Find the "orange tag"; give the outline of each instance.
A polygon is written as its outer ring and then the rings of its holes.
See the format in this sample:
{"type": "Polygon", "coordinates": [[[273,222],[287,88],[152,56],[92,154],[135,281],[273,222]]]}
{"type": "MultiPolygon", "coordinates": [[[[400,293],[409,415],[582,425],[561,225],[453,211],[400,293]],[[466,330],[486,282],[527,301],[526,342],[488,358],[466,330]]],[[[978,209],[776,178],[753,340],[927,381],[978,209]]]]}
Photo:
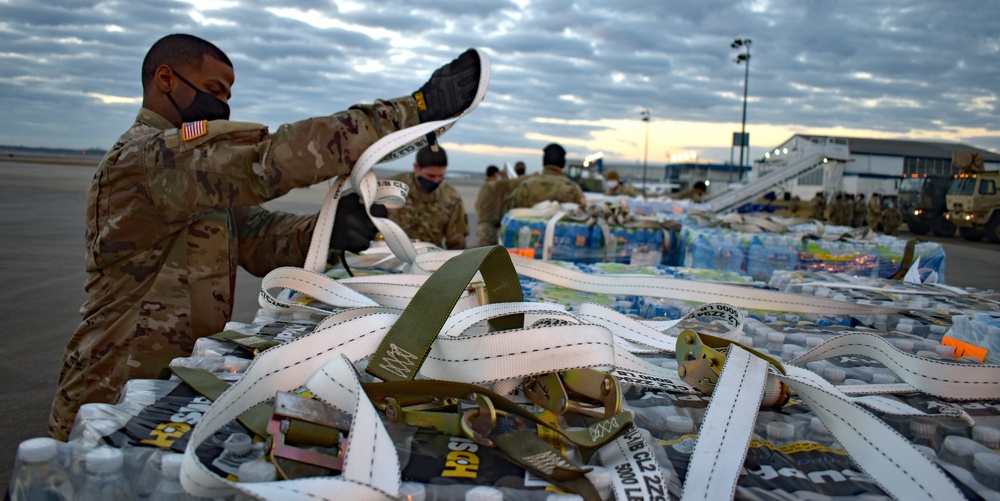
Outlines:
{"type": "Polygon", "coordinates": [[[577,235],[576,238],[576,246],[578,247],[582,247],[586,246],[586,237],[583,235],[577,235]]]}
{"type": "Polygon", "coordinates": [[[535,250],[532,246],[532,248],[508,248],[507,250],[509,254],[516,255],[532,259],[536,258],[535,257],[535,250]]]}
{"type": "Polygon", "coordinates": [[[963,356],[970,356],[977,359],[981,362],[983,362],[988,352],[988,350],[975,345],[946,336],[941,341],[941,345],[952,346],[955,348],[955,357],[959,358],[963,356]]]}

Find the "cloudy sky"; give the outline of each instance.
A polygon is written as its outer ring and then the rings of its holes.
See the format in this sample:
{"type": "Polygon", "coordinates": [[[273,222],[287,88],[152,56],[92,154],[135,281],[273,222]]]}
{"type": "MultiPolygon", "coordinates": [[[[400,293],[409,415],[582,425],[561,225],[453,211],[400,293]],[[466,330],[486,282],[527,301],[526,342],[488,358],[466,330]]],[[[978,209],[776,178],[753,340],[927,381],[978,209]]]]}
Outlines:
{"type": "Polygon", "coordinates": [[[491,57],[493,76],[485,102],[443,138],[455,168],[480,171],[488,164],[525,159],[531,171],[540,168],[540,148],[554,140],[578,157],[601,150],[615,162],[642,162],[646,135],[640,111],[650,109],[649,165],[663,165],[670,155],[696,152],[701,160],[729,161],[731,133],[740,129],[745,67],[734,62],[733,38],[752,39],[747,126],[755,159],[796,132],[962,142],[994,151],[1000,150],[1000,27],[1000,2],[993,0],[749,0],[453,0],[160,0],[156,1],[0,0],[0,144],[80,148],[109,146],[134,120],[141,98],[139,66],[150,44],[167,33],[187,32],[209,39],[229,54],[237,75],[232,97],[233,119],[260,122],[270,126],[342,110],[354,103],[412,93],[438,67],[469,47],[483,48],[491,57]]]}

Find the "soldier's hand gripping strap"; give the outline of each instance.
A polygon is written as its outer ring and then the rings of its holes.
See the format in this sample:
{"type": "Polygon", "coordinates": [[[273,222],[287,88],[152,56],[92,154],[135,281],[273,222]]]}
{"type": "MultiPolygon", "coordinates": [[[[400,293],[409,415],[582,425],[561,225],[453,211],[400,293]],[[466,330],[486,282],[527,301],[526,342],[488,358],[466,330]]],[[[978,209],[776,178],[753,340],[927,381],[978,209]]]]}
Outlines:
{"type": "MultiPolygon", "coordinates": [[[[330,243],[330,249],[359,253],[368,248],[378,233],[378,229],[372,222],[357,193],[350,193],[339,200],[330,243]]],[[[385,206],[378,204],[373,204],[371,208],[372,214],[377,217],[387,217],[385,206]]]]}
{"type": "Polygon", "coordinates": [[[432,121],[447,119],[468,108],[472,103],[479,85],[481,75],[480,68],[479,53],[473,49],[468,49],[457,58],[435,71],[430,78],[413,96],[417,104],[421,123],[432,121]]]}

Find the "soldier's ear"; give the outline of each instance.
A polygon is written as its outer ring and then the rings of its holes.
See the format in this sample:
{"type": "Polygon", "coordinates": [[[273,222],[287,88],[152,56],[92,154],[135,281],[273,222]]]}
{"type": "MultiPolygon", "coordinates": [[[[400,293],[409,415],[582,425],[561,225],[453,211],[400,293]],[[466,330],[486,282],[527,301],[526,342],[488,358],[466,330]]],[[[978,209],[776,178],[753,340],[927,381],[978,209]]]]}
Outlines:
{"type": "Polygon", "coordinates": [[[414,162],[413,165],[413,169],[415,173],[419,171],[419,164],[416,162],[414,162]]]}

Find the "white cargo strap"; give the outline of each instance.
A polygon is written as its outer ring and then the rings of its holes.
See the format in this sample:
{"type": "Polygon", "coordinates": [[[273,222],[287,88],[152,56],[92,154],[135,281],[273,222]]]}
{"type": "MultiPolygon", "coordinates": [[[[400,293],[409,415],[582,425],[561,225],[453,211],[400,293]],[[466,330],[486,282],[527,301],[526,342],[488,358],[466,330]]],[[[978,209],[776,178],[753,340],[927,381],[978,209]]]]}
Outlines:
{"type": "Polygon", "coordinates": [[[837,439],[857,466],[894,499],[914,500],[962,499],[961,492],[951,479],[913,446],[909,441],[874,415],[839,395],[826,381],[807,370],[794,367],[786,367],[788,375],[778,377],[795,391],[837,439]]]}
{"type": "Polygon", "coordinates": [[[854,333],[844,335],[831,339],[791,362],[798,365],[802,365],[810,361],[839,356],[849,355],[869,357],[876,360],[892,371],[904,382],[916,390],[936,396],[962,400],[1000,398],[1000,368],[993,365],[979,365],[961,364],[938,361],[915,356],[901,351],[878,335],[867,333],[854,333]]]}
{"type": "MultiPolygon", "coordinates": [[[[609,275],[592,275],[568,269],[559,265],[512,255],[512,259],[518,274],[553,284],[581,291],[594,293],[681,299],[701,303],[724,303],[747,309],[834,315],[838,314],[851,315],[897,313],[901,308],[859,304],[801,295],[764,290],[749,287],[669,278],[658,276],[613,274],[609,275]]],[[[431,273],[446,261],[460,252],[454,251],[421,253],[414,262],[414,270],[424,273],[431,273]]]]}
{"type": "Polygon", "coordinates": [[[768,362],[733,344],[727,355],[725,364],[704,416],[685,479],[682,500],[686,501],[706,499],[720,500],[733,498],[752,435],[763,396],[768,373],[768,362]]]}
{"type": "MultiPolygon", "coordinates": [[[[309,377],[327,363],[346,355],[351,361],[361,360],[373,352],[398,315],[380,308],[357,308],[332,315],[323,321],[314,332],[262,353],[252,362],[244,377],[223,393],[204,414],[193,431],[187,448],[181,474],[181,482],[187,492],[204,497],[221,497],[231,495],[236,484],[217,475],[202,464],[195,454],[198,447],[224,426],[255,405],[268,401],[279,391],[294,391],[305,383],[309,377]]],[[[268,488],[281,489],[281,495],[270,495],[267,499],[280,499],[290,496],[309,495],[319,499],[340,499],[346,492],[365,500],[398,494],[398,459],[390,440],[387,445],[376,443],[373,450],[379,454],[367,464],[372,471],[349,470],[354,476],[333,477],[321,480],[307,479],[268,483],[268,488]],[[371,481],[373,471],[383,475],[383,480],[377,483],[371,481]],[[386,477],[397,485],[394,489],[385,485],[386,477]]],[[[383,438],[375,428],[383,426],[378,419],[356,419],[352,420],[352,435],[356,426],[361,436],[383,438]]],[[[361,408],[363,404],[332,400],[327,402],[342,409],[361,408]]],[[[342,384],[353,384],[348,379],[342,384]]],[[[247,484],[240,484],[242,490],[247,484]]]]}
{"type": "Polygon", "coordinates": [[[542,255],[544,260],[551,260],[554,244],[555,229],[557,224],[566,214],[563,210],[559,210],[546,222],[545,233],[543,240],[543,250],[542,255]]]}

